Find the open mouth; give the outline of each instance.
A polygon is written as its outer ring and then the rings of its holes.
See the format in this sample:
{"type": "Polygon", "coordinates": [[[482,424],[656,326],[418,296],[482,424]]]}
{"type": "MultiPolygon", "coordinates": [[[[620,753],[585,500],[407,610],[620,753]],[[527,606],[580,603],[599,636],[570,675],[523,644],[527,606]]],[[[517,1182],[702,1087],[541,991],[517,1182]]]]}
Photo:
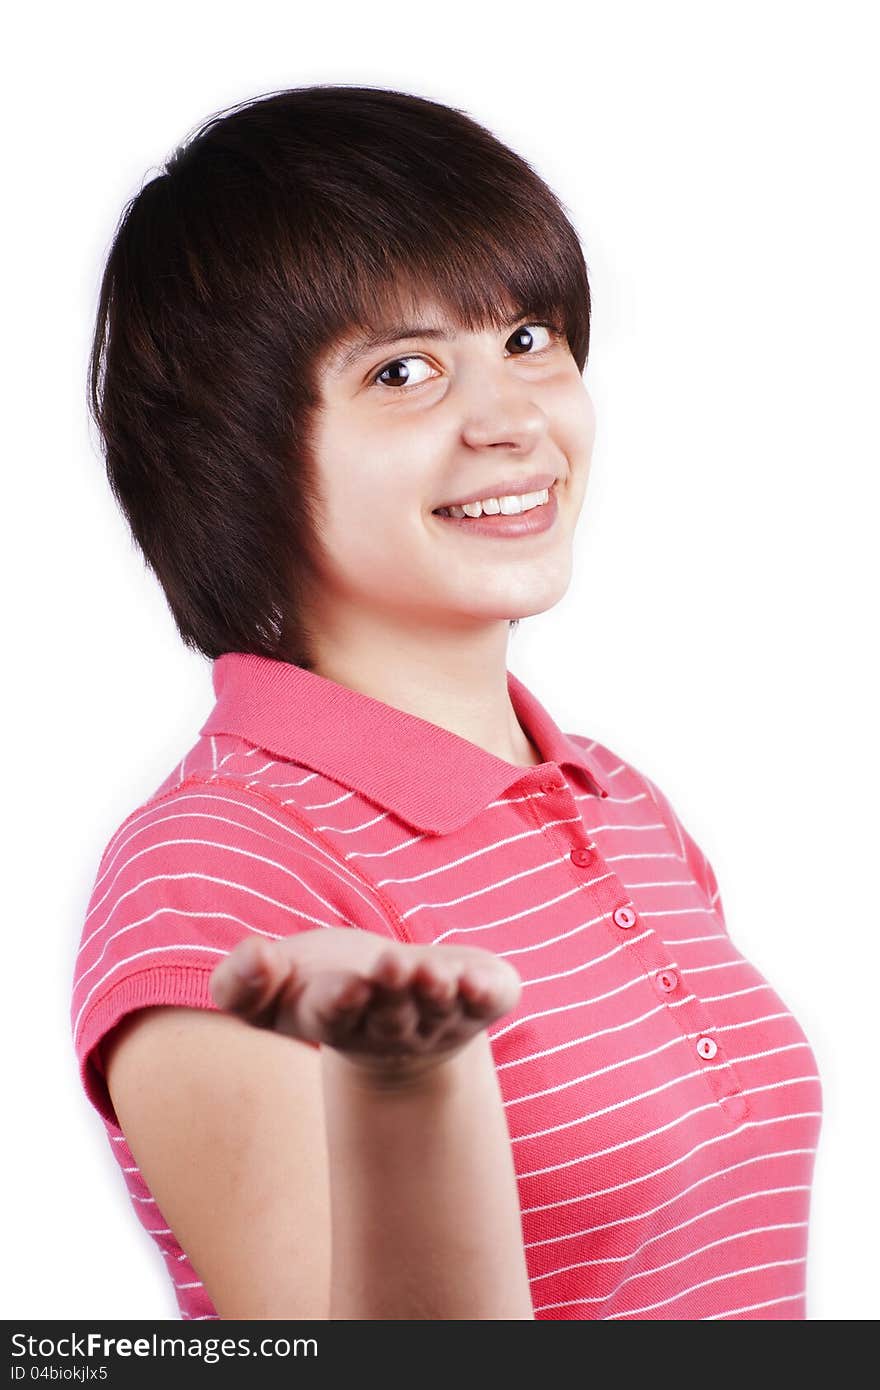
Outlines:
{"type": "Polygon", "coordinates": [[[453,534],[500,539],[524,538],[550,531],[554,526],[559,512],[555,483],[539,495],[546,495],[547,500],[529,507],[524,511],[512,513],[482,513],[474,518],[465,513],[459,516],[450,514],[447,508],[437,508],[432,512],[442,527],[453,534]]]}
{"type": "Polygon", "coordinates": [[[527,515],[531,512],[549,506],[556,490],[556,480],[551,486],[536,493],[527,495],[534,499],[525,507],[520,506],[520,510],[504,511],[499,499],[492,499],[493,505],[489,511],[481,510],[477,516],[472,516],[460,506],[453,510],[446,506],[433,509],[432,515],[464,521],[485,520],[495,517],[510,519],[514,517],[527,515]]]}

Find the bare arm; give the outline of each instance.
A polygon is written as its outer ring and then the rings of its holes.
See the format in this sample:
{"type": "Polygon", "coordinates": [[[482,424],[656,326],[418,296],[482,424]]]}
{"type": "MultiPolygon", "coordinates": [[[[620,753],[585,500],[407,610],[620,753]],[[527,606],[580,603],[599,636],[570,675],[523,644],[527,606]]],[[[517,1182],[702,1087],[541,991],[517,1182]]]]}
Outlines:
{"type": "Polygon", "coordinates": [[[234,960],[254,947],[237,948],[215,972],[221,1011],[153,1005],[126,1016],[103,1045],[108,1086],[136,1162],[222,1318],[355,1319],[532,1319],[515,1178],[503,1105],[485,1027],[514,1003],[513,969],[484,952],[401,946],[394,948],[405,975],[408,952],[426,957],[379,1027],[387,1042],[410,1003],[409,1034],[394,1057],[345,1011],[389,944],[365,932],[322,930],[262,946],[266,971],[261,993],[235,995],[234,960]],[[349,1050],[305,1045],[341,1021],[349,1050]],[[281,976],[296,987],[278,992],[281,976]],[[480,967],[469,984],[468,961],[480,967]]]}
{"type": "Polygon", "coordinates": [[[522,993],[519,975],[507,961],[478,948],[396,944],[357,929],[322,929],[274,943],[243,941],[213,973],[211,987],[217,1002],[255,1024],[309,1042],[319,1042],[331,1208],[330,1315],[331,1319],[533,1319],[515,1172],[503,1103],[486,1028],[513,1007],[522,993]],[[245,983],[256,965],[258,981],[245,983]]]}
{"type": "Polygon", "coordinates": [[[331,1319],[530,1319],[534,1317],[524,1254],[518,1197],[505,1114],[486,1032],[481,1032],[447,1062],[407,1083],[383,1084],[355,1067],[331,1048],[321,1048],[332,1215],[332,1239],[330,1314],[331,1319]]]}
{"type": "MultiPolygon", "coordinates": [[[[180,1242],[221,1319],[327,1319],[329,1315],[330,1264],[330,1204],[325,1141],[320,1053],[302,1043],[246,1025],[232,1015],[190,1007],[148,1006],[126,1016],[102,1044],[109,1090],[132,1154],[165,1221],[180,1242]]],[[[179,1265],[169,1261],[169,1274],[179,1280],[179,1265]]]]}

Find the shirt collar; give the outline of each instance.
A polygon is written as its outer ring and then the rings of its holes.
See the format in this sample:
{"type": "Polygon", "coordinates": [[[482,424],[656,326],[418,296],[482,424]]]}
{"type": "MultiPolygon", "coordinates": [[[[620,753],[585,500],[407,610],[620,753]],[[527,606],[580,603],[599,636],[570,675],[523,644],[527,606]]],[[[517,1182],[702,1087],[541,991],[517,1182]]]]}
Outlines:
{"type": "MultiPolygon", "coordinates": [[[[451,731],[290,662],[248,653],[228,652],[213,660],[212,679],[217,703],[199,733],[235,735],[273,755],[296,762],[366,796],[421,832],[444,833],[460,828],[515,783],[539,770],[506,762],[451,731]]],[[[609,794],[604,772],[588,752],[560,729],[533,694],[508,670],[508,690],[517,718],[547,764],[573,768],[590,779],[590,791],[603,797],[609,794]]]]}

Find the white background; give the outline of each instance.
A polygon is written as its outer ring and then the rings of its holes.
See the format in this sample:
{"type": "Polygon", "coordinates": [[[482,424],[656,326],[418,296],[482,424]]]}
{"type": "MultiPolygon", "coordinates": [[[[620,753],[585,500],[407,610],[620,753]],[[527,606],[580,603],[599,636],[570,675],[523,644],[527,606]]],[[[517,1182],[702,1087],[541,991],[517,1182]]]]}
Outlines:
{"type": "Polygon", "coordinates": [[[100,1122],[79,1088],[68,1024],[73,960],[100,852],[120,821],[159,784],[193,741],[213,702],[209,664],[182,646],[159,588],[136,552],[110,493],[85,405],[86,364],[101,269],[121,208],[191,129],[219,108],[284,87],[326,81],[401,88],[461,107],[530,160],[563,200],[583,240],[595,306],[587,380],[599,429],[570,590],[555,610],[524,622],[511,639],[510,664],[566,730],[595,736],[659,782],[714,865],[732,936],[800,1019],[819,1060],[825,1102],[809,1237],[808,1316],[816,1320],[878,1317],[877,1084],[877,703],[878,347],[877,82],[869,3],[580,3],[578,21],[560,5],[247,5],[81,6],[16,12],[4,77],[4,461],[6,882],[4,1314],[11,1318],[177,1317],[162,1258],[135,1220],[100,1122]]]}

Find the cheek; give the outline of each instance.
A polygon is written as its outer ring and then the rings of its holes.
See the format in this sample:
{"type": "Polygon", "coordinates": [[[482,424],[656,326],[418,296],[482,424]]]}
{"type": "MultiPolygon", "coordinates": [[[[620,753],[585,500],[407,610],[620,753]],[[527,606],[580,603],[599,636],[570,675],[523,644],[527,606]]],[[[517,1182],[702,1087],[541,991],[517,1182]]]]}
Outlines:
{"type": "Polygon", "coordinates": [[[431,490],[432,463],[425,458],[414,429],[393,430],[387,425],[373,433],[363,428],[347,432],[343,440],[337,438],[335,450],[328,452],[323,481],[327,502],[326,512],[336,554],[345,563],[342,552],[347,545],[360,563],[377,559],[385,569],[397,550],[417,545],[424,526],[424,513],[431,490]]]}
{"type": "Polygon", "coordinates": [[[327,512],[326,546],[333,559],[334,568],[365,587],[386,588],[389,575],[398,574],[406,556],[411,554],[420,542],[422,502],[385,481],[380,484],[365,476],[362,466],[346,477],[341,471],[336,477],[327,512]]]}
{"type": "Polygon", "coordinates": [[[594,443],[596,428],[595,412],[592,400],[584,385],[580,381],[576,387],[560,393],[554,405],[553,419],[558,443],[574,465],[588,461],[594,443]]]}

